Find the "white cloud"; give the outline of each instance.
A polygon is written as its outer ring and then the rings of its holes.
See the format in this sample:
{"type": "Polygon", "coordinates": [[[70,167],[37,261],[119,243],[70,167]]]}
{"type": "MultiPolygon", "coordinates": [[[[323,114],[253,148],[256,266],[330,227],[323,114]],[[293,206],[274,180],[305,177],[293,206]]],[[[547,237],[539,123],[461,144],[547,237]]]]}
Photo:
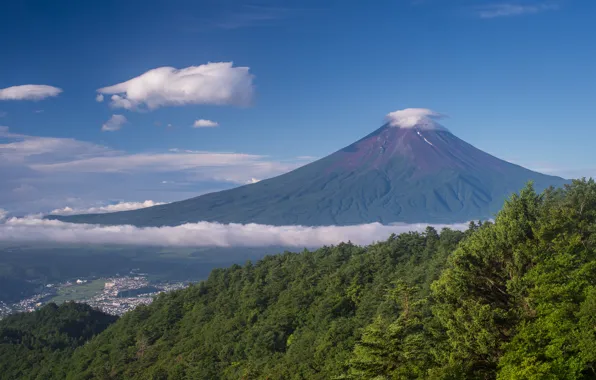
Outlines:
{"type": "Polygon", "coordinates": [[[386,118],[390,125],[394,127],[407,128],[411,128],[415,126],[424,129],[446,129],[436,122],[437,119],[445,118],[445,116],[429,109],[421,108],[406,108],[408,109],[399,110],[392,112],[386,115],[386,118]]]}
{"type": "Polygon", "coordinates": [[[73,139],[31,136],[11,132],[7,127],[0,127],[0,207],[16,213],[46,212],[69,205],[72,209],[105,206],[105,199],[158,199],[162,201],[175,201],[210,192],[228,189],[235,185],[242,185],[258,179],[269,178],[289,171],[305,164],[303,160],[274,160],[258,155],[229,152],[215,152],[178,149],[162,152],[144,152],[131,154],[88,142],[73,139]],[[19,191],[32,188],[36,191],[19,191]],[[74,202],[67,199],[77,198],[74,202]],[[167,186],[160,182],[167,181],[167,186]]]}
{"type": "Polygon", "coordinates": [[[104,100],[104,95],[102,94],[97,94],[95,99],[97,103],[98,102],[103,102],[104,100]]]}
{"type": "Polygon", "coordinates": [[[195,121],[193,127],[196,128],[215,127],[219,126],[219,123],[209,120],[203,119],[199,119],[195,121]]]}
{"type": "Polygon", "coordinates": [[[245,167],[258,162],[262,157],[255,155],[236,153],[197,152],[189,153],[146,153],[126,155],[101,156],[65,162],[49,163],[38,163],[31,166],[36,170],[47,172],[93,172],[97,173],[122,172],[141,170],[154,172],[175,171],[209,167],[219,168],[229,166],[241,165],[245,167]]]}
{"type": "Polygon", "coordinates": [[[252,184],[260,182],[260,180],[253,177],[254,178],[252,178],[246,182],[248,183],[246,184],[252,184]]]}
{"type": "Polygon", "coordinates": [[[62,92],[62,89],[56,87],[45,85],[34,85],[31,84],[27,85],[14,86],[2,89],[0,89],[0,100],[41,100],[50,97],[54,97],[58,95],[62,92]]]}
{"type": "Polygon", "coordinates": [[[104,131],[116,131],[120,129],[127,121],[126,117],[122,115],[116,114],[114,114],[107,122],[103,124],[101,130],[104,131]]]}
{"type": "Polygon", "coordinates": [[[136,110],[144,106],[150,109],[154,109],[165,106],[177,106],[189,104],[244,105],[250,104],[253,96],[253,75],[249,73],[249,67],[234,67],[232,62],[218,62],[178,69],[171,67],[162,67],[150,70],[125,82],[102,88],[97,90],[100,94],[111,95],[111,103],[112,107],[136,110]]]}
{"type": "Polygon", "coordinates": [[[316,160],[320,157],[311,156],[307,155],[303,156],[298,156],[297,159],[311,162],[316,160]]]}
{"type": "MultiPolygon", "coordinates": [[[[387,239],[390,234],[412,231],[422,231],[429,225],[425,224],[407,224],[385,225],[377,223],[349,226],[306,227],[302,226],[275,226],[252,224],[225,224],[201,222],[172,227],[158,227],[140,228],[128,225],[118,226],[102,226],[86,224],[74,224],[51,220],[45,220],[34,217],[26,218],[10,218],[0,225],[0,241],[19,242],[41,242],[91,244],[101,244],[190,247],[271,246],[313,247],[336,244],[348,241],[361,245],[387,239]]],[[[450,225],[431,225],[438,229],[445,227],[461,230],[466,230],[468,223],[450,225]]]]}
{"type": "Polygon", "coordinates": [[[134,210],[144,208],[165,204],[166,203],[160,202],[155,202],[151,200],[147,200],[143,202],[121,202],[116,204],[112,204],[104,206],[84,208],[76,208],[66,207],[58,209],[52,210],[49,214],[56,215],[64,215],[87,214],[93,214],[108,213],[113,212],[134,210]]]}
{"type": "Polygon", "coordinates": [[[558,10],[558,5],[554,3],[516,4],[515,3],[500,3],[496,4],[490,4],[477,8],[477,10],[479,17],[487,19],[492,18],[503,17],[518,16],[528,14],[534,14],[546,11],[554,10],[558,10]]]}
{"type": "Polygon", "coordinates": [[[206,178],[213,179],[221,169],[222,176],[238,176],[238,183],[244,183],[252,178],[263,178],[278,174],[302,164],[300,160],[294,162],[266,161],[264,156],[243,153],[184,150],[173,148],[164,153],[148,153],[128,154],[94,144],[73,139],[30,136],[10,133],[7,127],[0,127],[0,137],[12,138],[19,141],[0,144],[0,156],[7,162],[20,162],[39,172],[48,173],[105,173],[142,171],[147,172],[161,172],[198,170],[190,173],[197,175],[204,169],[206,178]]]}
{"type": "Polygon", "coordinates": [[[0,208],[0,222],[1,222],[5,219],[7,218],[8,214],[9,213],[5,210],[0,208]]]}
{"type": "Polygon", "coordinates": [[[68,138],[37,137],[11,133],[7,127],[0,127],[0,137],[16,140],[11,142],[0,144],[0,157],[6,162],[12,163],[41,162],[47,163],[68,161],[74,158],[82,159],[99,155],[113,155],[115,152],[105,147],[90,143],[68,138]]]}

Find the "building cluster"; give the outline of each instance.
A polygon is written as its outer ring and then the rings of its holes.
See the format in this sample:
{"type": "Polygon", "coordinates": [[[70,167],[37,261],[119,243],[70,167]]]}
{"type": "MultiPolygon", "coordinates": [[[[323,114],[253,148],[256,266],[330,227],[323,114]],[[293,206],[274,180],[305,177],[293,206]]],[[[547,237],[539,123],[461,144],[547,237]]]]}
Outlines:
{"type": "Polygon", "coordinates": [[[0,301],[0,319],[11,313],[11,308],[6,304],[5,303],[0,301]]]}
{"type": "MultiPolygon", "coordinates": [[[[176,283],[170,283],[150,284],[146,277],[136,274],[131,274],[130,276],[126,276],[107,278],[103,288],[99,293],[88,299],[81,300],[77,300],[77,302],[85,303],[106,313],[116,315],[121,315],[131,310],[140,305],[146,305],[151,303],[156,295],[160,293],[180,289],[186,287],[187,283],[178,282],[176,283]],[[128,293],[132,294],[129,296],[121,296],[128,293]],[[148,292],[144,292],[145,288],[148,292]]],[[[0,302],[0,319],[10,314],[18,312],[28,312],[33,311],[47,303],[52,301],[52,298],[58,294],[61,288],[75,286],[84,284],[89,281],[80,279],[72,282],[70,281],[60,284],[56,284],[45,286],[40,293],[10,305],[0,302]]]]}
{"type": "Polygon", "coordinates": [[[123,292],[142,289],[150,286],[149,282],[144,276],[131,276],[108,278],[102,291],[91,299],[84,301],[89,305],[106,313],[116,315],[121,315],[131,310],[140,305],[146,305],[151,303],[156,294],[166,291],[182,288],[186,285],[182,283],[154,285],[150,285],[153,291],[146,293],[141,293],[135,296],[125,297],[120,296],[123,292]]]}
{"type": "Polygon", "coordinates": [[[20,312],[30,312],[35,310],[44,304],[50,298],[56,293],[49,288],[45,288],[39,293],[27,298],[21,300],[17,302],[12,304],[8,304],[2,303],[0,306],[0,318],[4,317],[10,314],[20,312]]]}

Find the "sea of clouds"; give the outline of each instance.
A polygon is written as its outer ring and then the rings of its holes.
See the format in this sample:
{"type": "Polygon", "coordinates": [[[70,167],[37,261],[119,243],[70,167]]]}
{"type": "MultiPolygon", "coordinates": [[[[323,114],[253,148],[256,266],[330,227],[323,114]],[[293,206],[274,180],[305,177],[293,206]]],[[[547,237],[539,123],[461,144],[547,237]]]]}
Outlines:
{"type": "Polygon", "coordinates": [[[49,243],[102,245],[106,244],[173,247],[253,247],[278,246],[297,247],[316,247],[350,241],[361,246],[386,239],[393,233],[397,234],[412,231],[423,231],[429,225],[439,230],[445,227],[464,231],[469,224],[398,224],[386,225],[375,223],[347,226],[324,226],[318,227],[296,226],[275,226],[255,224],[226,224],[206,222],[192,223],[170,227],[137,227],[129,225],[107,226],[88,224],[76,224],[44,219],[41,215],[35,215],[23,217],[11,217],[0,211],[0,241],[6,242],[49,243]]]}

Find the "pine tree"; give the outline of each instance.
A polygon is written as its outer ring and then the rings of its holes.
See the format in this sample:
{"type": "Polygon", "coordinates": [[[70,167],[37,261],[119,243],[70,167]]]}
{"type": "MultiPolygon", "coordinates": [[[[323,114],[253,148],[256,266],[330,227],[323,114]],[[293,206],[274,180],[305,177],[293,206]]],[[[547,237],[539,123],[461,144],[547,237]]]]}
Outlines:
{"type": "Polygon", "coordinates": [[[350,368],[348,378],[353,379],[414,379],[422,377],[429,360],[429,351],[426,346],[428,342],[428,337],[423,328],[420,310],[423,302],[415,300],[415,288],[409,286],[402,281],[397,281],[395,287],[389,291],[388,296],[400,305],[401,313],[393,323],[382,317],[377,317],[373,323],[366,328],[359,343],[354,347],[353,358],[349,361],[350,368]]]}

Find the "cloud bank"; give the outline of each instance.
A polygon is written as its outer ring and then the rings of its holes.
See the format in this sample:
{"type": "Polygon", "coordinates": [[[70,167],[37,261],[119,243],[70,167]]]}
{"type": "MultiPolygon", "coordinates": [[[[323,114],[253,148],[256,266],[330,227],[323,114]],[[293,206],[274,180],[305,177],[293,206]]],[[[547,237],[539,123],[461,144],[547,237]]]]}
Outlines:
{"type": "Polygon", "coordinates": [[[194,122],[193,127],[196,128],[216,127],[219,126],[219,123],[209,120],[203,119],[199,119],[194,122]]]}
{"type": "Polygon", "coordinates": [[[178,69],[171,67],[162,67],[150,70],[125,82],[102,88],[97,90],[100,95],[111,95],[111,105],[116,108],[122,108],[130,110],[138,110],[145,107],[151,110],[166,106],[176,106],[192,104],[233,105],[245,106],[251,103],[254,91],[253,84],[253,75],[249,73],[249,67],[234,67],[232,62],[218,62],[178,69]]]}
{"type": "MultiPolygon", "coordinates": [[[[96,244],[153,246],[188,247],[250,247],[273,246],[302,247],[316,247],[350,241],[361,246],[386,239],[393,233],[397,234],[412,231],[422,231],[429,225],[419,224],[384,225],[377,223],[349,226],[306,227],[302,226],[275,226],[252,224],[225,224],[201,222],[172,227],[158,227],[140,228],[128,225],[120,226],[104,226],[66,223],[53,220],[45,220],[34,217],[18,218],[13,217],[0,224],[0,241],[17,242],[96,244]]],[[[467,229],[467,223],[448,225],[430,225],[437,229],[448,228],[463,230],[467,229]]]]}
{"type": "Polygon", "coordinates": [[[424,129],[446,129],[435,121],[446,116],[426,108],[406,108],[408,109],[399,110],[392,112],[386,115],[386,118],[390,125],[394,127],[407,128],[412,128],[415,126],[424,129]]]}
{"type": "Polygon", "coordinates": [[[502,17],[518,16],[528,14],[534,14],[546,11],[555,10],[559,8],[557,4],[553,3],[520,4],[508,3],[501,3],[497,4],[490,4],[477,8],[478,16],[486,19],[502,17]]]}
{"type": "Polygon", "coordinates": [[[120,203],[103,206],[84,208],[76,208],[66,207],[58,209],[55,209],[50,212],[51,215],[64,215],[87,214],[94,214],[133,210],[161,205],[166,203],[160,202],[155,202],[151,200],[147,200],[143,202],[120,202],[120,203]]]}
{"type": "Polygon", "coordinates": [[[62,92],[62,89],[56,87],[45,85],[37,85],[30,84],[26,85],[14,86],[2,89],[0,89],[0,100],[41,100],[50,97],[54,97],[58,95],[62,92]]]}
{"type": "Polygon", "coordinates": [[[103,124],[101,130],[104,131],[116,131],[120,129],[127,121],[126,117],[122,115],[116,114],[114,114],[107,122],[103,124]]]}

